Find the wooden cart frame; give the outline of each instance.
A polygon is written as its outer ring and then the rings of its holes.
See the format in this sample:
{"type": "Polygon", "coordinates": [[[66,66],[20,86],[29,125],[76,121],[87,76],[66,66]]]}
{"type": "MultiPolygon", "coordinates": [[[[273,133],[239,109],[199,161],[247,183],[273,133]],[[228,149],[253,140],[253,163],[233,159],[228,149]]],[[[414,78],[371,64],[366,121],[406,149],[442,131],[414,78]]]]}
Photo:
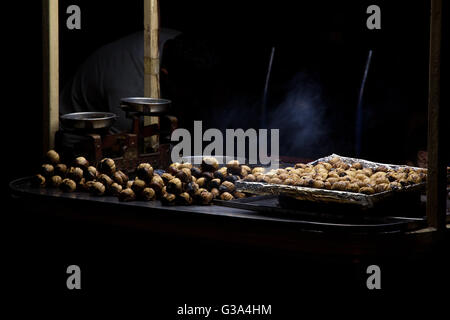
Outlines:
{"type": "MultiPolygon", "coordinates": [[[[447,181],[445,153],[443,111],[440,101],[440,70],[442,11],[442,0],[431,0],[430,31],[429,80],[428,103],[428,165],[427,200],[427,219],[429,227],[422,232],[433,233],[439,236],[443,234],[446,229],[450,227],[446,221],[446,185],[447,181]]],[[[46,151],[53,146],[55,133],[59,127],[59,35],[58,0],[43,0],[43,6],[43,88],[43,133],[44,147],[46,151]]],[[[159,50],[158,46],[159,30],[159,0],[144,0],[144,58],[145,74],[144,91],[146,96],[153,97],[159,97],[160,92],[159,83],[159,50]]],[[[145,123],[150,124],[155,119],[147,119],[145,123]]]]}

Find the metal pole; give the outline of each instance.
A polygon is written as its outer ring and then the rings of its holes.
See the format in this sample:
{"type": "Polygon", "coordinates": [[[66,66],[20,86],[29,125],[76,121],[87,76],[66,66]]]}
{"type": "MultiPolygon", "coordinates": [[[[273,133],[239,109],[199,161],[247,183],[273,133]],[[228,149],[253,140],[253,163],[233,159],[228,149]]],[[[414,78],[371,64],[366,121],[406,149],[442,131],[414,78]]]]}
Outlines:
{"type": "Polygon", "coordinates": [[[446,224],[446,165],[444,157],[445,148],[443,131],[444,127],[443,116],[443,110],[440,103],[440,67],[441,45],[442,4],[442,0],[431,0],[430,39],[429,72],[428,118],[428,167],[427,190],[427,218],[429,225],[439,231],[445,230],[446,224]]]}
{"type": "Polygon", "coordinates": [[[58,0],[42,0],[42,7],[43,11],[42,20],[43,48],[43,153],[54,147],[55,132],[59,129],[59,31],[58,8],[58,0]]]}

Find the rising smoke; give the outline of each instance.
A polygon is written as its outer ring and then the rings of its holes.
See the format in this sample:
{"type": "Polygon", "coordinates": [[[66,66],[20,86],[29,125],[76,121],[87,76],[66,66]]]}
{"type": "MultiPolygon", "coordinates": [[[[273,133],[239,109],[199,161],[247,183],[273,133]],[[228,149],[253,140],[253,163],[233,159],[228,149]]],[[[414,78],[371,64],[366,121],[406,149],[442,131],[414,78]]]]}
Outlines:
{"type": "MultiPolygon", "coordinates": [[[[267,129],[280,129],[280,155],[285,156],[308,158],[315,158],[333,153],[332,145],[329,141],[329,127],[326,116],[326,105],[322,92],[322,87],[318,81],[305,73],[300,72],[290,79],[284,87],[284,97],[280,103],[270,103],[270,85],[269,89],[269,111],[266,117],[267,129]]],[[[227,128],[234,129],[241,128],[245,129],[252,128],[257,129],[265,127],[261,123],[262,118],[260,96],[235,96],[227,103],[225,108],[215,109],[212,121],[212,127],[218,128],[224,133],[227,128]]]]}
{"type": "Polygon", "coordinates": [[[304,73],[297,73],[287,84],[285,97],[281,104],[272,109],[268,119],[270,128],[280,128],[280,154],[285,155],[314,158],[322,156],[330,153],[330,146],[327,137],[329,133],[327,128],[326,113],[326,105],[323,98],[321,85],[315,80],[304,73]]]}

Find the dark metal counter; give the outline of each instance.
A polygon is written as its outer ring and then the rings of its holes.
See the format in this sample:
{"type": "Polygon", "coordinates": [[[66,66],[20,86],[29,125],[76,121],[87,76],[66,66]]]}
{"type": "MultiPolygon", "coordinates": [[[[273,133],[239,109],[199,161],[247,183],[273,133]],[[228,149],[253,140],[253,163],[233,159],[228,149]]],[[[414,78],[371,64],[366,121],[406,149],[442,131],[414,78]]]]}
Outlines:
{"type": "Polygon", "coordinates": [[[31,186],[29,178],[21,178],[10,183],[11,194],[30,210],[42,214],[106,225],[134,228],[169,235],[184,236],[230,243],[306,253],[322,253],[336,255],[375,255],[379,254],[388,255],[406,254],[426,249],[433,239],[432,234],[417,232],[425,223],[420,219],[391,221],[387,223],[376,222],[363,224],[333,223],[324,223],[296,217],[278,217],[261,212],[215,205],[205,206],[164,206],[158,201],[145,202],[141,201],[121,202],[115,197],[107,196],[97,197],[82,192],[64,193],[57,189],[35,188],[31,186]]]}

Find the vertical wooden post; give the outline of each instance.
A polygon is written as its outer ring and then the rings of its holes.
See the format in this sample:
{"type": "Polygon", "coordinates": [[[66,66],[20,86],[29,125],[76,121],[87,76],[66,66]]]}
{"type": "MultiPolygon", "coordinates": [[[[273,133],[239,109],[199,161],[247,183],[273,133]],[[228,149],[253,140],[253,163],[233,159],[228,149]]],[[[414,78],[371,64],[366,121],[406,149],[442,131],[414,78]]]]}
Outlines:
{"type": "Polygon", "coordinates": [[[440,72],[441,38],[442,6],[442,0],[431,0],[430,39],[429,72],[428,121],[428,167],[427,190],[427,218],[429,225],[439,231],[445,230],[446,210],[446,166],[444,157],[445,147],[443,143],[443,110],[440,103],[440,72]]]}
{"type": "MultiPolygon", "coordinates": [[[[144,0],[144,80],[144,95],[147,97],[160,98],[160,86],[159,71],[160,67],[159,52],[159,4],[158,0],[144,0]]],[[[144,117],[144,125],[154,124],[159,122],[159,117],[144,117]]],[[[155,148],[158,144],[158,137],[153,136],[150,142],[151,146],[155,148]]]]}
{"type": "Polygon", "coordinates": [[[59,32],[58,9],[58,0],[42,0],[43,13],[42,17],[43,35],[43,146],[44,152],[49,149],[54,147],[54,142],[55,134],[59,127],[59,32]]]}

